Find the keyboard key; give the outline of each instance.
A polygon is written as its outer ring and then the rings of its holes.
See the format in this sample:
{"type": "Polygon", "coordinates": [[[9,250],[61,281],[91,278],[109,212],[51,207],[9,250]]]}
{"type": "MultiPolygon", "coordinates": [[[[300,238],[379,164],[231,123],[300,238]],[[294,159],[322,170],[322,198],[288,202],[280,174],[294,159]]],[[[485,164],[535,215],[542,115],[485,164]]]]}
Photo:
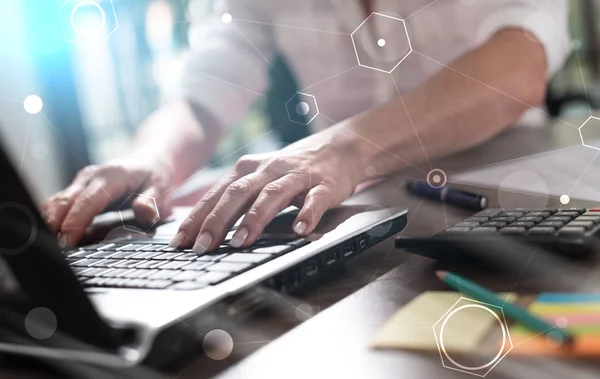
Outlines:
{"type": "Polygon", "coordinates": [[[551,227],[543,227],[537,226],[530,229],[528,230],[529,234],[540,235],[551,235],[555,233],[555,228],[551,227]]]}
{"type": "Polygon", "coordinates": [[[594,222],[590,221],[578,221],[576,220],[571,222],[566,225],[568,227],[583,227],[586,229],[590,229],[594,226],[594,222]]]}
{"type": "Polygon", "coordinates": [[[551,214],[552,215],[559,211],[558,210],[557,208],[548,208],[544,209],[535,209],[530,211],[533,212],[546,212],[551,214]]]}
{"type": "Polygon", "coordinates": [[[564,216],[559,217],[555,216],[552,216],[548,218],[544,221],[560,221],[564,223],[567,223],[571,221],[573,219],[570,217],[562,217],[564,216]]]}
{"type": "Polygon", "coordinates": [[[488,217],[469,217],[464,220],[464,222],[474,222],[483,223],[489,221],[490,218],[488,217]]]}
{"type": "Polygon", "coordinates": [[[546,218],[551,216],[551,213],[547,212],[543,212],[538,211],[534,212],[530,212],[526,214],[526,216],[531,217],[541,217],[545,219],[546,218]]]}
{"type": "Polygon", "coordinates": [[[140,249],[137,251],[162,251],[168,246],[162,245],[152,245],[140,249]]]}
{"type": "Polygon", "coordinates": [[[159,272],[158,271],[147,269],[135,269],[123,275],[123,277],[128,278],[138,279],[142,279],[147,277],[154,273],[159,272]]]}
{"type": "Polygon", "coordinates": [[[113,250],[120,251],[134,251],[140,245],[134,244],[125,244],[127,245],[123,245],[116,248],[113,250]]]}
{"type": "Polygon", "coordinates": [[[576,237],[582,237],[585,233],[586,229],[582,227],[572,227],[566,226],[559,230],[559,235],[563,236],[576,237]]]}
{"type": "Polygon", "coordinates": [[[100,287],[104,285],[107,281],[109,279],[104,278],[100,278],[96,277],[96,278],[89,279],[82,283],[83,286],[90,287],[100,287]]]}
{"type": "Polygon", "coordinates": [[[508,224],[505,222],[490,221],[481,225],[483,227],[488,227],[501,228],[506,226],[508,224]]]}
{"type": "Polygon", "coordinates": [[[196,262],[190,263],[184,262],[186,265],[181,268],[184,270],[188,270],[201,271],[205,269],[207,267],[213,264],[213,262],[196,262]]]}
{"type": "Polygon", "coordinates": [[[101,276],[107,278],[117,278],[121,277],[130,272],[134,270],[130,269],[112,269],[104,272],[103,272],[101,276]]]}
{"type": "Polygon", "coordinates": [[[131,259],[142,260],[151,259],[155,256],[157,256],[163,254],[163,253],[159,251],[159,252],[154,251],[146,252],[138,252],[136,251],[132,257],[131,258],[131,259]]]}
{"type": "Polygon", "coordinates": [[[114,243],[110,243],[106,244],[101,244],[93,247],[95,248],[92,249],[100,251],[103,250],[111,249],[112,247],[116,247],[116,244],[114,243]]]}
{"type": "Polygon", "coordinates": [[[88,258],[93,258],[97,259],[106,258],[111,256],[117,254],[117,252],[113,250],[102,250],[104,251],[95,252],[88,256],[88,258]]]}
{"type": "Polygon", "coordinates": [[[81,276],[87,277],[91,277],[100,276],[103,272],[108,271],[106,268],[92,268],[94,269],[84,271],[79,274],[81,276]]]}
{"type": "Polygon", "coordinates": [[[225,272],[204,272],[202,276],[201,276],[196,280],[199,281],[204,282],[208,284],[216,284],[221,282],[231,277],[232,275],[231,273],[225,272]]]}
{"type": "Polygon", "coordinates": [[[567,217],[574,218],[579,216],[579,212],[560,211],[553,216],[558,217],[567,217]]]}
{"type": "Polygon", "coordinates": [[[247,263],[258,264],[273,258],[272,255],[268,254],[248,253],[250,254],[238,253],[234,253],[222,259],[221,262],[247,263]]]}
{"type": "Polygon", "coordinates": [[[83,250],[77,250],[79,251],[71,252],[70,252],[66,254],[67,258],[84,258],[94,253],[92,252],[91,252],[83,250]]]}
{"type": "Polygon", "coordinates": [[[523,222],[532,222],[536,224],[542,222],[544,219],[541,217],[529,216],[526,216],[519,218],[518,221],[523,222]]]}
{"type": "Polygon", "coordinates": [[[491,219],[491,221],[498,222],[504,222],[508,224],[512,223],[512,222],[516,221],[516,217],[505,217],[501,215],[500,217],[496,217],[491,219]]]}
{"type": "Polygon", "coordinates": [[[274,245],[276,246],[262,247],[251,250],[254,252],[252,253],[267,254],[283,254],[293,250],[295,249],[291,246],[287,245],[274,245]]]}
{"type": "Polygon", "coordinates": [[[287,244],[296,247],[294,248],[299,248],[309,244],[311,243],[306,239],[302,238],[294,241],[288,242],[287,244]]]}
{"type": "Polygon", "coordinates": [[[182,254],[177,252],[175,253],[162,253],[153,257],[152,256],[152,260],[172,260],[176,257],[182,254]]]}
{"type": "Polygon", "coordinates": [[[146,288],[151,289],[163,289],[169,287],[172,283],[171,281],[165,280],[147,280],[147,283],[146,288]]]}
{"type": "Polygon", "coordinates": [[[135,251],[119,251],[121,252],[116,252],[112,255],[110,255],[110,258],[113,259],[129,259],[133,256],[139,253],[135,251]]]}
{"type": "Polygon", "coordinates": [[[456,227],[466,227],[470,229],[475,228],[473,227],[477,227],[481,224],[478,222],[460,222],[453,226],[456,227]]]}
{"type": "Polygon", "coordinates": [[[445,230],[446,235],[447,234],[467,234],[470,232],[471,228],[465,227],[450,227],[445,230]]]}
{"type": "Polygon", "coordinates": [[[147,277],[147,279],[170,279],[181,273],[181,271],[173,270],[159,270],[154,272],[154,273],[147,277]]]}
{"type": "Polygon", "coordinates": [[[119,260],[115,260],[103,259],[104,260],[100,260],[92,266],[97,267],[104,267],[108,268],[111,267],[111,264],[115,264],[115,263],[119,262],[119,260]]]}
{"type": "Polygon", "coordinates": [[[500,229],[500,233],[502,234],[506,234],[517,235],[523,234],[528,230],[524,227],[515,227],[510,226],[500,229]]]}
{"type": "Polygon", "coordinates": [[[207,286],[207,284],[203,282],[182,282],[174,284],[170,287],[169,288],[169,289],[178,290],[196,290],[201,289],[207,286]]]}
{"type": "Polygon", "coordinates": [[[175,276],[171,278],[171,280],[176,282],[185,281],[195,280],[199,278],[203,275],[204,272],[200,271],[184,271],[175,276]]]}
{"type": "Polygon", "coordinates": [[[535,223],[531,222],[523,221],[517,221],[511,224],[510,223],[510,227],[523,227],[527,229],[531,228],[531,227],[535,226],[535,223]]]}
{"type": "Polygon", "coordinates": [[[179,269],[188,264],[188,262],[182,261],[169,261],[171,262],[167,262],[157,267],[161,270],[163,270],[167,269],[167,270],[171,269],[175,270],[179,269]]]}
{"type": "Polygon", "coordinates": [[[76,267],[90,267],[95,265],[96,264],[101,262],[103,260],[87,259],[83,259],[81,260],[70,262],[70,265],[76,267]]]}
{"type": "Polygon", "coordinates": [[[478,227],[471,230],[472,235],[473,234],[489,234],[496,233],[498,229],[494,227],[478,227]]]}
{"type": "Polygon", "coordinates": [[[161,265],[164,264],[164,261],[156,261],[148,260],[150,261],[145,261],[131,260],[133,261],[128,261],[133,263],[133,267],[137,268],[138,269],[152,269],[156,268],[161,265]]]}
{"type": "Polygon", "coordinates": [[[564,222],[560,221],[545,221],[538,224],[538,226],[543,227],[551,227],[555,229],[557,229],[562,227],[566,224],[564,222]]]}
{"type": "MultiPolygon", "coordinates": [[[[200,259],[205,257],[203,256],[197,256],[196,254],[192,253],[182,253],[184,254],[180,254],[174,258],[174,260],[179,261],[197,261],[202,260],[200,259]]],[[[207,257],[203,260],[207,262],[212,262],[212,258],[208,257],[207,257]]]]}
{"type": "Polygon", "coordinates": [[[87,267],[72,267],[72,271],[73,271],[75,275],[78,275],[88,270],[91,270],[91,268],[87,267]]]}
{"type": "Polygon", "coordinates": [[[180,252],[182,251],[178,248],[176,248],[168,246],[161,250],[163,252],[175,252],[180,251],[180,252]]]}
{"type": "Polygon", "coordinates": [[[246,263],[233,263],[223,262],[219,262],[207,267],[206,270],[211,271],[215,271],[236,272],[240,272],[249,268],[253,265],[252,264],[246,263]]]}

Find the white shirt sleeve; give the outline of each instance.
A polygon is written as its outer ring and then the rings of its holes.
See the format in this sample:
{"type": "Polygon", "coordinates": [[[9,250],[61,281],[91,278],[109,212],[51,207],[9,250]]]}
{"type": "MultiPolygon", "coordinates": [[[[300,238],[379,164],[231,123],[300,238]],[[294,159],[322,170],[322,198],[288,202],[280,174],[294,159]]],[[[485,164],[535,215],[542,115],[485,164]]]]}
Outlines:
{"type": "Polygon", "coordinates": [[[246,0],[227,1],[223,0],[218,2],[211,18],[190,32],[190,54],[187,60],[181,85],[183,96],[189,101],[200,106],[219,121],[224,127],[228,127],[241,119],[251,104],[258,98],[262,96],[268,85],[267,75],[270,61],[275,49],[271,27],[267,25],[269,14],[258,1],[246,0]],[[224,23],[221,16],[225,13],[230,13],[233,19],[230,23],[224,23]],[[237,22],[236,19],[249,20],[253,22],[237,22]]]}
{"type": "Polygon", "coordinates": [[[477,29],[477,44],[483,43],[499,30],[505,28],[514,27],[521,28],[530,33],[541,42],[545,50],[547,65],[547,73],[549,77],[558,71],[564,63],[570,52],[570,37],[568,29],[568,1],[564,0],[486,0],[480,2],[482,7],[477,29]]]}

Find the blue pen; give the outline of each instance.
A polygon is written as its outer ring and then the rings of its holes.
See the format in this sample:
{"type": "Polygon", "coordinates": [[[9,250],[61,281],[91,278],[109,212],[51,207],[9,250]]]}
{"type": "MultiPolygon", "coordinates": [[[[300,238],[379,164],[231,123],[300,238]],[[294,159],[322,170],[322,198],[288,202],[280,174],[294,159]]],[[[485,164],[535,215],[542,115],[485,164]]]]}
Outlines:
{"type": "Polygon", "coordinates": [[[445,186],[441,188],[435,188],[431,186],[426,182],[422,181],[408,181],[406,186],[410,192],[418,196],[434,200],[468,209],[477,210],[481,210],[487,208],[488,204],[488,198],[485,196],[461,190],[455,189],[445,186]]]}

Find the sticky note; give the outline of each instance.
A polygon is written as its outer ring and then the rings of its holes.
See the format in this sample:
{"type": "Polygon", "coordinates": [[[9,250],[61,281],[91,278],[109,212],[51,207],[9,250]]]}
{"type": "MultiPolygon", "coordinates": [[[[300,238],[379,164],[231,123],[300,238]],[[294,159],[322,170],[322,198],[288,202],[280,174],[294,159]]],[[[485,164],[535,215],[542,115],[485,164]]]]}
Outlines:
{"type": "MultiPolygon", "coordinates": [[[[437,351],[438,347],[433,327],[441,318],[446,316],[453,307],[461,298],[461,294],[457,292],[440,292],[430,291],[424,293],[413,300],[393,315],[376,333],[371,344],[373,348],[388,348],[433,351],[437,351]]],[[[464,353],[473,352],[478,348],[481,341],[492,328],[498,324],[494,316],[476,308],[466,308],[452,316],[452,323],[448,323],[449,327],[444,330],[444,342],[446,350],[450,352],[464,353]]],[[[510,296],[509,302],[515,297],[510,296]]]]}
{"type": "Polygon", "coordinates": [[[600,303],[600,293],[541,293],[538,297],[536,301],[538,303],[587,303],[591,302],[596,303],[600,303]]]}

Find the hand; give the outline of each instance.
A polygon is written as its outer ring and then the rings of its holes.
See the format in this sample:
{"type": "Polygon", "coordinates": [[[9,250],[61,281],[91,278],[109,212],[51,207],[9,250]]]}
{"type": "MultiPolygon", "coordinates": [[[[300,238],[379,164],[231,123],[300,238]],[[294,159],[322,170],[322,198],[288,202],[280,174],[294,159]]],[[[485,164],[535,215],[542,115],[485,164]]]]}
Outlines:
{"type": "Polygon", "coordinates": [[[181,225],[178,232],[171,242],[172,247],[188,247],[193,245],[194,251],[199,254],[218,248],[232,226],[241,216],[246,214],[229,244],[235,247],[246,247],[252,244],[261,234],[266,225],[283,209],[291,204],[296,205],[301,208],[293,224],[293,231],[299,235],[305,235],[312,232],[327,209],[337,206],[352,194],[356,186],[361,181],[364,170],[358,154],[339,137],[333,138],[332,133],[325,131],[309,137],[274,153],[244,156],[238,161],[230,175],[215,186],[201,199],[181,225]]]}
{"type": "Polygon", "coordinates": [[[103,165],[86,167],[77,174],[72,184],[64,190],[51,197],[42,207],[42,213],[53,232],[61,234],[61,243],[68,247],[75,246],[85,234],[85,228],[91,224],[94,217],[112,206],[120,206],[127,198],[136,193],[144,195],[133,198],[131,205],[137,218],[141,223],[150,225],[158,220],[157,210],[154,203],[150,197],[155,199],[159,214],[162,218],[171,214],[171,207],[169,197],[167,192],[172,185],[171,172],[171,165],[166,162],[153,158],[149,158],[149,154],[135,154],[103,165]]]}

